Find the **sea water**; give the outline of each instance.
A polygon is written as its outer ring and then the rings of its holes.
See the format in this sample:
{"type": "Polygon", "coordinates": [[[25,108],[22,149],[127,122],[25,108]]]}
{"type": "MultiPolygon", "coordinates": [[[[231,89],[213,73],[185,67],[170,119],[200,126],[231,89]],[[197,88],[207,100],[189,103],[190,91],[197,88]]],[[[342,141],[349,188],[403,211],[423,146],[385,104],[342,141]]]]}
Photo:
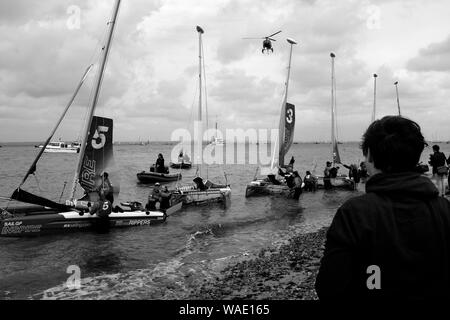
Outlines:
{"type": "MultiPolygon", "coordinates": [[[[357,192],[339,191],[303,193],[298,201],[277,197],[261,197],[245,198],[245,185],[253,179],[258,164],[228,164],[222,165],[210,165],[207,171],[203,168],[202,174],[217,183],[228,182],[232,187],[231,205],[227,208],[217,205],[186,208],[170,216],[163,225],[112,230],[106,234],[86,232],[26,238],[0,238],[0,299],[142,299],[189,298],[189,290],[209,279],[214,279],[226,265],[245,259],[264,247],[283,243],[291,234],[311,232],[329,225],[338,207],[347,199],[364,192],[364,186],[357,192]],[[69,266],[79,267],[82,287],[75,289],[67,286],[66,281],[72,275],[67,272],[69,266]]],[[[163,153],[168,164],[173,145],[169,143],[152,143],[148,146],[128,145],[115,145],[116,167],[120,177],[121,193],[116,202],[131,200],[145,202],[152,186],[139,184],[135,174],[148,169],[155,160],[158,153],[163,153]]],[[[63,201],[69,196],[77,159],[77,154],[45,154],[38,165],[37,174],[29,178],[24,189],[56,201],[63,201]]],[[[9,196],[19,184],[37,152],[33,145],[6,146],[0,149],[0,196],[9,196]]],[[[331,144],[301,144],[294,144],[286,158],[295,157],[295,167],[303,177],[307,169],[321,175],[325,164],[331,157],[331,144]]],[[[345,143],[340,146],[341,159],[347,164],[358,163],[364,159],[357,143],[345,143]]],[[[182,170],[183,183],[191,183],[196,173],[195,165],[191,170],[182,170]]],[[[426,148],[421,160],[426,164],[432,148],[426,148]]],[[[448,157],[450,145],[441,143],[441,148],[448,157]]],[[[248,147],[246,153],[236,155],[242,159],[248,158],[248,147]]],[[[2,201],[0,205],[4,207],[9,204],[2,201]]],[[[347,173],[347,169],[341,168],[341,173],[347,173]]],[[[169,188],[177,184],[170,183],[169,188]]]]}

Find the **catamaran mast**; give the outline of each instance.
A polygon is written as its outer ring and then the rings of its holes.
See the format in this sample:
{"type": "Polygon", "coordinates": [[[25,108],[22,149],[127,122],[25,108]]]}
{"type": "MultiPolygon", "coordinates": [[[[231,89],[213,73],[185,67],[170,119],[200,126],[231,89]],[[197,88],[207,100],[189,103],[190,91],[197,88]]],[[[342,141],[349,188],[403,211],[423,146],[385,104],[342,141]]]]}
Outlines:
{"type": "Polygon", "coordinates": [[[199,26],[196,27],[196,28],[199,35],[199,97],[198,116],[198,121],[202,121],[202,35],[205,31],[199,26]]]}
{"type": "MultiPolygon", "coordinates": [[[[196,29],[199,35],[199,94],[198,117],[198,124],[199,130],[198,135],[199,135],[197,143],[198,143],[197,152],[197,170],[199,170],[199,164],[201,164],[203,159],[203,135],[202,112],[202,35],[205,31],[199,26],[197,26],[196,29]]],[[[200,174],[201,176],[201,171],[200,174]]]]}
{"type": "Polygon", "coordinates": [[[87,138],[89,135],[90,126],[95,110],[98,100],[102,82],[104,71],[105,70],[108,56],[116,23],[121,0],[116,0],[111,20],[108,24],[109,27],[107,40],[105,45],[102,49],[102,55],[100,65],[97,76],[95,86],[95,91],[94,95],[89,111],[88,116],[86,119],[84,135],[83,137],[79,155],[77,169],[75,173],[70,200],[72,201],[74,200],[77,184],[79,181],[79,173],[82,167],[85,155],[85,148],[87,144],[87,138]]]}
{"type": "Polygon", "coordinates": [[[397,80],[394,84],[396,88],[397,103],[398,109],[398,115],[401,116],[401,112],[399,100],[398,84],[398,82],[397,80]]]}
{"type": "Polygon", "coordinates": [[[335,133],[335,69],[334,64],[335,54],[331,52],[330,56],[332,60],[331,71],[331,91],[332,89],[331,96],[331,132],[332,154],[332,159],[333,167],[335,164],[335,150],[334,152],[336,140],[335,133]]]}
{"type": "Polygon", "coordinates": [[[279,151],[279,166],[282,167],[284,166],[284,156],[280,151],[283,145],[284,136],[285,134],[284,130],[285,132],[284,124],[285,126],[286,108],[288,94],[290,75],[292,56],[293,49],[293,45],[298,43],[294,40],[287,37],[287,41],[290,45],[290,52],[288,65],[287,72],[287,77],[285,85],[285,95],[283,100],[282,111],[280,116],[279,129],[278,145],[279,151]]]}
{"type": "Polygon", "coordinates": [[[378,76],[376,75],[378,74],[375,74],[373,75],[374,79],[374,94],[373,109],[371,122],[373,122],[375,121],[376,113],[376,81],[378,76]]]}

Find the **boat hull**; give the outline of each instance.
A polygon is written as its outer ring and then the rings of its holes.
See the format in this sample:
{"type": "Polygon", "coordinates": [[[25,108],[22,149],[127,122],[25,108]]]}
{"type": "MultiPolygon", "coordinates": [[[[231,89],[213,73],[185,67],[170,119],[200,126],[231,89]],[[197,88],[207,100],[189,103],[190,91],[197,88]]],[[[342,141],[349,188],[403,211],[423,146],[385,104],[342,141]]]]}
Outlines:
{"type": "Polygon", "coordinates": [[[121,213],[111,213],[108,218],[101,218],[97,216],[86,213],[82,215],[76,211],[71,211],[67,212],[62,212],[54,214],[46,213],[19,216],[0,220],[0,237],[21,237],[42,235],[60,233],[68,233],[78,231],[95,230],[99,228],[110,228],[153,225],[165,222],[167,216],[166,213],[159,211],[128,211],[121,213]]]}
{"type": "MultiPolygon", "coordinates": [[[[337,189],[352,190],[350,191],[356,190],[356,185],[353,180],[347,177],[338,177],[334,178],[330,178],[331,182],[333,189],[337,189]]],[[[323,177],[318,177],[318,189],[324,189],[324,186],[323,177]]]]}
{"type": "Polygon", "coordinates": [[[291,189],[286,185],[276,185],[274,184],[261,181],[252,181],[251,183],[247,185],[246,190],[245,197],[261,196],[272,195],[280,195],[287,196],[291,193],[291,189]]]}
{"type": "Polygon", "coordinates": [[[227,206],[231,198],[231,189],[228,187],[224,188],[211,188],[203,191],[194,189],[192,190],[187,190],[179,191],[177,198],[182,202],[184,206],[187,205],[201,205],[215,203],[222,203],[227,206]]]}
{"type": "Polygon", "coordinates": [[[165,182],[169,182],[181,180],[182,176],[180,173],[172,174],[167,174],[152,172],[142,172],[137,174],[137,179],[142,183],[146,183],[165,182]]]}
{"type": "Polygon", "coordinates": [[[185,163],[170,163],[170,167],[174,169],[191,169],[192,167],[192,163],[187,163],[183,162],[185,163]]]}

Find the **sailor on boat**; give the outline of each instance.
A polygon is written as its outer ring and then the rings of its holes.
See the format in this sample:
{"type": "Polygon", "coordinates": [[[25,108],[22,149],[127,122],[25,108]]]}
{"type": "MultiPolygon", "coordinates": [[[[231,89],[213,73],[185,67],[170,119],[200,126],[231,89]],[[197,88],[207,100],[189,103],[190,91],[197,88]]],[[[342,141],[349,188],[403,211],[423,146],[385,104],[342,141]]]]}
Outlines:
{"type": "Polygon", "coordinates": [[[149,195],[148,200],[146,207],[147,210],[157,210],[157,203],[159,203],[160,204],[162,199],[160,187],[160,183],[156,182],[153,189],[149,195]]]}
{"type": "Polygon", "coordinates": [[[165,167],[164,162],[164,158],[162,154],[160,153],[156,161],[155,168],[155,172],[160,173],[166,173],[167,169],[165,167]]]}
{"type": "Polygon", "coordinates": [[[172,194],[168,189],[166,186],[162,191],[160,183],[155,183],[155,185],[152,191],[149,195],[148,200],[146,207],[147,210],[165,210],[169,208],[170,206],[170,200],[172,196],[172,194]]]}
{"type": "Polygon", "coordinates": [[[115,202],[114,201],[113,187],[109,179],[109,174],[106,172],[104,172],[102,176],[102,178],[100,188],[100,192],[103,193],[106,200],[110,201],[111,205],[115,202]]]}

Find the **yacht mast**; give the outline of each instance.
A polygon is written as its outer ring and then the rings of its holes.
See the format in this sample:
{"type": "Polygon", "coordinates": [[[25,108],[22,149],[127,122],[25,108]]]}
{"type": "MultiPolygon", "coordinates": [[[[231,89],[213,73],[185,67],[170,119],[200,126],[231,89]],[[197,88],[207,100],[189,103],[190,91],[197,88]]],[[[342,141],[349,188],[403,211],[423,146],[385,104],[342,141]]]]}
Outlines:
{"type": "Polygon", "coordinates": [[[91,105],[89,109],[88,117],[86,119],[84,135],[82,141],[80,148],[80,152],[78,160],[77,170],[75,171],[75,175],[72,188],[70,200],[72,201],[74,200],[77,184],[79,181],[78,176],[83,164],[85,153],[85,148],[87,144],[87,138],[89,135],[90,126],[95,110],[98,100],[104,73],[106,66],[108,56],[116,23],[121,0],[116,0],[111,21],[108,22],[109,30],[107,40],[105,45],[102,49],[102,55],[100,65],[97,76],[95,86],[95,91],[93,99],[91,105]]]}
{"type": "Polygon", "coordinates": [[[331,133],[332,153],[332,159],[333,167],[335,164],[335,145],[336,141],[335,132],[335,71],[334,64],[335,54],[331,52],[330,56],[332,60],[331,71],[331,81],[332,79],[331,88],[332,92],[331,93],[331,133]]]}
{"type": "MultiPolygon", "coordinates": [[[[204,30],[199,26],[197,26],[196,29],[198,33],[199,37],[199,94],[198,117],[198,124],[199,130],[198,135],[199,135],[197,143],[199,144],[197,148],[197,161],[198,159],[197,171],[199,170],[199,166],[203,160],[203,135],[202,112],[202,37],[204,30]]],[[[201,171],[200,174],[201,176],[201,171]]]]}
{"type": "Polygon", "coordinates": [[[376,117],[376,81],[378,76],[376,75],[378,74],[375,74],[373,75],[374,79],[374,96],[373,107],[372,118],[372,122],[374,122],[376,117]]]}

